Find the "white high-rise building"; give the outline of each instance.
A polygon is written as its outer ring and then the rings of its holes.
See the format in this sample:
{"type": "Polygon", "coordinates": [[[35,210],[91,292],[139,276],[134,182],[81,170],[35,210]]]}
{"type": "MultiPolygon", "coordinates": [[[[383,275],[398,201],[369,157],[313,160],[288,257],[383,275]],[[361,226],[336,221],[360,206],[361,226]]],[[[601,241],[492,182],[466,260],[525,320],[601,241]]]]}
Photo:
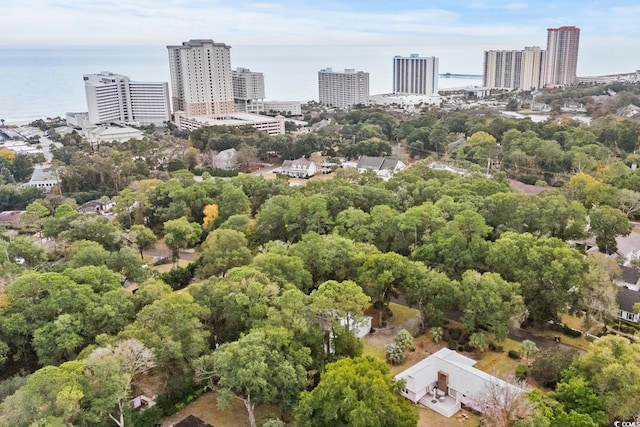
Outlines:
{"type": "Polygon", "coordinates": [[[580,29],[574,26],[564,26],[557,28],[548,28],[547,47],[546,76],[546,83],[552,85],[568,85],[575,84],[577,80],[577,64],[579,45],[580,29]]]}
{"type": "Polygon", "coordinates": [[[169,58],[172,92],[173,112],[182,111],[188,116],[209,116],[232,113],[234,109],[234,100],[230,54],[230,47],[222,43],[215,43],[210,39],[200,39],[184,42],[180,45],[173,45],[167,46],[169,58]]]}
{"type": "Polygon", "coordinates": [[[168,84],[164,82],[138,82],[130,81],[129,77],[109,72],[102,72],[98,74],[87,74],[83,76],[87,101],[89,124],[100,124],[124,122],[134,122],[143,125],[162,125],[171,119],[170,110],[168,84]]]}
{"type": "Polygon", "coordinates": [[[537,89],[543,87],[545,84],[546,51],[536,46],[526,47],[525,46],[522,57],[522,67],[520,88],[524,90],[537,89]]]}
{"type": "Polygon", "coordinates": [[[251,72],[249,69],[240,67],[232,71],[233,90],[235,107],[235,112],[240,112],[257,113],[264,112],[264,101],[265,95],[264,74],[257,72],[251,72]]]}
{"type": "Polygon", "coordinates": [[[319,95],[319,102],[327,106],[343,109],[347,109],[357,104],[369,105],[369,73],[352,69],[345,69],[344,72],[335,72],[329,67],[318,72],[319,95]]]}
{"type": "Polygon", "coordinates": [[[495,50],[485,51],[484,56],[483,86],[490,88],[521,89],[528,90],[542,87],[544,84],[544,75],[545,51],[535,46],[533,47],[527,47],[523,50],[495,50]]]}
{"type": "Polygon", "coordinates": [[[438,57],[421,57],[417,54],[412,54],[408,57],[395,56],[393,59],[393,94],[408,95],[414,94],[421,95],[429,95],[436,94],[438,90],[438,57]]]}

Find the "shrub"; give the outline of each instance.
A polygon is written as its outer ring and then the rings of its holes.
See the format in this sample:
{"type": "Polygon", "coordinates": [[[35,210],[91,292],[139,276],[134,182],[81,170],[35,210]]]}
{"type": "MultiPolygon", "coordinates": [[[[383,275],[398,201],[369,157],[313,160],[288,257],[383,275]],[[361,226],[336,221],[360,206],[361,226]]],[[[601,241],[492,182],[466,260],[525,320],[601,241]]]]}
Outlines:
{"type": "Polygon", "coordinates": [[[443,337],[444,332],[442,327],[432,327],[429,332],[434,342],[437,344],[443,337]]]}
{"type": "Polygon", "coordinates": [[[570,349],[568,350],[561,347],[552,347],[538,353],[531,367],[531,375],[536,381],[545,387],[553,388],[561,380],[563,371],[570,366],[574,358],[578,354],[577,350],[570,349]]]}
{"type": "Polygon", "coordinates": [[[508,353],[508,357],[515,360],[520,360],[521,357],[519,352],[515,350],[510,350],[508,353]]]}
{"type": "Polygon", "coordinates": [[[462,331],[458,328],[453,328],[451,329],[450,330],[450,335],[452,340],[454,341],[458,341],[462,334],[462,331]]]}
{"type": "Polygon", "coordinates": [[[467,352],[471,352],[475,349],[468,343],[464,345],[464,351],[467,352]]]}
{"type": "Polygon", "coordinates": [[[405,328],[399,331],[394,340],[394,343],[403,351],[414,349],[414,345],[413,338],[409,332],[405,328]]]}
{"type": "Polygon", "coordinates": [[[385,348],[385,355],[387,362],[393,365],[399,365],[403,363],[405,358],[404,353],[400,347],[395,343],[390,343],[385,348]]]}
{"type": "Polygon", "coordinates": [[[522,381],[526,378],[527,372],[527,367],[524,365],[518,365],[518,366],[516,369],[516,378],[521,381],[522,381]]]}
{"type": "Polygon", "coordinates": [[[582,332],[578,330],[572,328],[565,324],[563,325],[562,326],[562,332],[566,335],[572,337],[580,337],[582,334],[582,332]]]}
{"type": "Polygon", "coordinates": [[[503,346],[502,345],[498,345],[493,342],[490,342],[488,346],[489,350],[493,352],[503,352],[504,350],[503,346]]]}
{"type": "Polygon", "coordinates": [[[451,341],[451,337],[450,333],[448,329],[445,329],[443,335],[443,340],[447,342],[451,341]]]}

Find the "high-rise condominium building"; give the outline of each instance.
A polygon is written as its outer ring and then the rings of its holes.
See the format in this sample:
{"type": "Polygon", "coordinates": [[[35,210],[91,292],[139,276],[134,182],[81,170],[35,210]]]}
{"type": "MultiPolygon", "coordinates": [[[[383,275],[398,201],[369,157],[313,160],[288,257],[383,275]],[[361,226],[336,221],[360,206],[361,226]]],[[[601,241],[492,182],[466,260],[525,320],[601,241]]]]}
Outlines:
{"type": "Polygon", "coordinates": [[[369,105],[369,73],[352,69],[345,69],[344,72],[334,72],[330,67],[319,71],[318,75],[319,91],[319,102],[327,106],[343,109],[347,109],[358,104],[369,105]]]}
{"type": "Polygon", "coordinates": [[[167,46],[169,58],[172,92],[173,112],[182,111],[188,116],[209,116],[232,113],[234,105],[234,100],[230,55],[230,47],[222,43],[215,43],[210,39],[200,39],[184,42],[180,45],[173,45],[167,46]]]}
{"type": "Polygon", "coordinates": [[[89,124],[99,124],[123,122],[134,122],[144,125],[162,125],[171,119],[168,84],[164,82],[138,82],[130,81],[129,77],[109,72],[102,72],[98,74],[85,74],[83,78],[85,83],[85,91],[87,100],[89,124]]]}
{"type": "Polygon", "coordinates": [[[265,95],[264,74],[257,72],[251,72],[249,69],[240,67],[232,71],[233,91],[235,107],[235,112],[240,112],[257,113],[264,112],[264,101],[265,95]]]}
{"type": "Polygon", "coordinates": [[[538,47],[525,47],[525,50],[495,50],[485,51],[484,56],[483,85],[490,88],[496,88],[519,89],[528,90],[544,86],[544,66],[546,53],[538,47]]]}
{"type": "Polygon", "coordinates": [[[421,57],[417,54],[412,54],[408,57],[395,56],[393,59],[393,94],[406,95],[414,94],[423,95],[429,95],[437,93],[438,87],[438,58],[434,57],[421,57]]]}
{"type": "Polygon", "coordinates": [[[580,29],[574,26],[565,26],[557,28],[551,28],[547,29],[548,33],[547,42],[546,83],[552,85],[570,85],[576,83],[577,79],[577,64],[579,44],[580,29]]]}

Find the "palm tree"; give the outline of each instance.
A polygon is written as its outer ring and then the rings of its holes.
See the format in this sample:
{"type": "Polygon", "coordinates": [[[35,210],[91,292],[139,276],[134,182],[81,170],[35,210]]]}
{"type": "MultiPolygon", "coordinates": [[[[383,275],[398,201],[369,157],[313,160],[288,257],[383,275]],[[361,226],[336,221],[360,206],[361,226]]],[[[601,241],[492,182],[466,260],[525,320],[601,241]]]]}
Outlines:
{"type": "Polygon", "coordinates": [[[485,334],[481,333],[475,333],[470,336],[469,343],[469,345],[473,347],[480,353],[484,352],[486,350],[487,344],[487,338],[485,334]]]}
{"type": "Polygon", "coordinates": [[[429,332],[433,340],[436,344],[443,338],[443,332],[444,332],[442,327],[432,327],[429,332]]]}
{"type": "Polygon", "coordinates": [[[526,358],[528,362],[529,357],[533,355],[539,351],[539,350],[534,342],[530,340],[525,340],[521,342],[520,346],[520,350],[521,354],[525,355],[525,360],[526,358]]]}
{"type": "Polygon", "coordinates": [[[405,358],[403,350],[395,343],[390,343],[385,348],[385,354],[387,362],[393,365],[399,365],[403,363],[405,358]]]}

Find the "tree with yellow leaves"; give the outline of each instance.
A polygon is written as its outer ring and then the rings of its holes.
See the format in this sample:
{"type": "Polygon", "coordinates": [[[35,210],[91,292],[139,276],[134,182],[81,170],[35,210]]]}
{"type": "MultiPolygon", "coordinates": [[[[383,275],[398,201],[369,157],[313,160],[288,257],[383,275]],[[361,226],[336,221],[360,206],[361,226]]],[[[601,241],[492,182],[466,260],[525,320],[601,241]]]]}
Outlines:
{"type": "Polygon", "coordinates": [[[210,230],[213,228],[214,222],[219,216],[219,208],[217,204],[207,204],[203,210],[204,217],[203,218],[203,228],[206,230],[210,230]]]}

